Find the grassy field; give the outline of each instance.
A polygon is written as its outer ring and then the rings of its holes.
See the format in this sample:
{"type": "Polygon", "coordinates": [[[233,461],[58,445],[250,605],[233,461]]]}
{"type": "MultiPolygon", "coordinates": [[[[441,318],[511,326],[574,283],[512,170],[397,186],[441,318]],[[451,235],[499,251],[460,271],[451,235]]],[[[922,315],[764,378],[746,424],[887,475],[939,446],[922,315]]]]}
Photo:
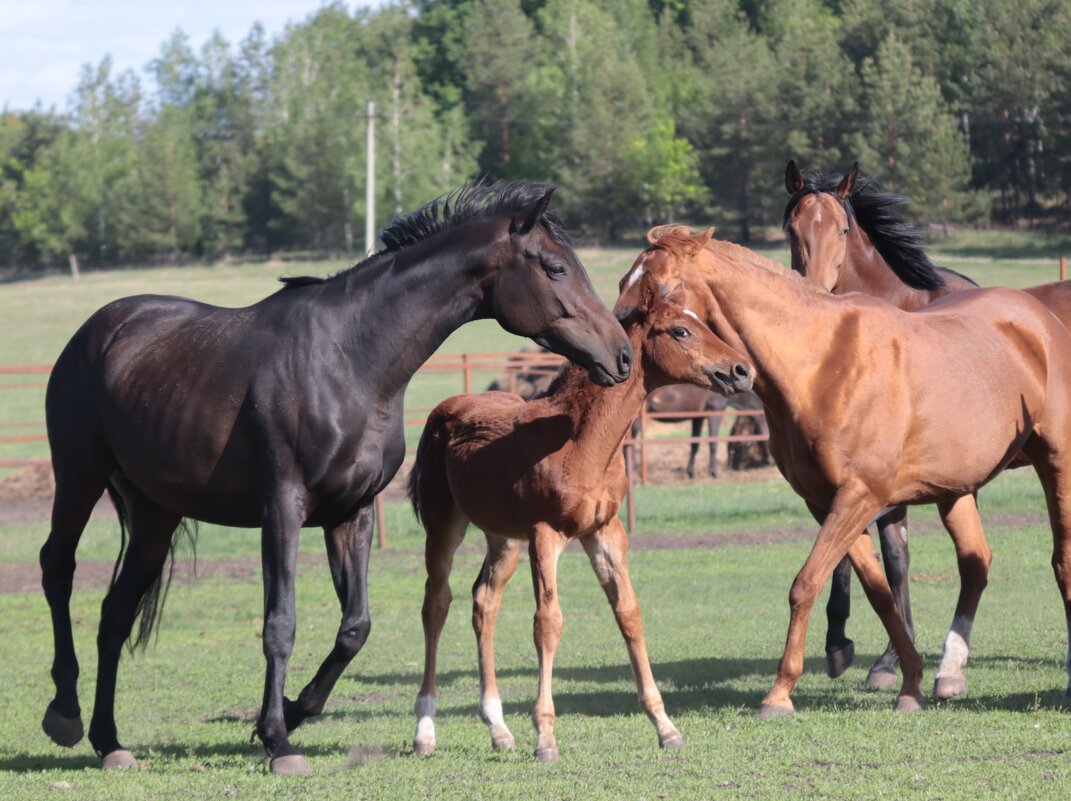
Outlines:
{"type": "MultiPolygon", "coordinates": [[[[427,759],[412,757],[413,707],[421,666],[422,534],[405,504],[387,503],[390,547],[373,555],[371,582],[373,631],[367,646],[341,680],[324,714],[298,731],[293,741],[308,755],[315,776],[283,780],[267,776],[261,747],[248,744],[263,682],[258,532],[202,526],[198,553],[203,564],[225,558],[250,569],[175,583],[158,642],[142,655],[123,655],[117,709],[121,737],[143,763],[138,773],[102,775],[86,741],[69,751],[51,745],[39,727],[50,692],[51,637],[46,605],[38,592],[0,594],[0,711],[0,798],[155,799],[228,798],[435,799],[1064,798],[1071,779],[1071,721],[1064,698],[1067,631],[1049,563],[1051,546],[1040,488],[1029,470],[1002,475],[980,497],[996,560],[975,628],[966,695],[911,717],[891,712],[892,694],[860,689],[868,665],[886,642],[858,587],[849,632],[857,642],[857,664],[837,682],[824,677],[822,608],[817,605],[793,718],[760,723],[753,713],[772,681],[788,621],[787,589],[809,550],[814,525],[799,499],[778,479],[640,488],[631,568],[644,613],[654,673],[686,745],[680,752],[659,752],[653,728],[639,710],[623,643],[582,551],[564,553],[559,577],[566,628],[554,671],[561,761],[552,765],[535,764],[529,715],[536,690],[536,659],[531,640],[532,596],[525,563],[508,588],[497,637],[498,667],[507,720],[519,743],[515,753],[495,754],[475,710],[479,690],[467,592],[483,553],[479,532],[471,532],[457,559],[453,582],[456,601],[440,647],[439,753],[427,759]]],[[[244,305],[274,290],[277,273],[327,273],[344,264],[234,266],[88,274],[77,284],[60,275],[0,286],[0,363],[50,363],[87,314],[114,297],[146,291],[179,293],[226,305],[244,305]]],[[[912,512],[912,593],[919,644],[931,681],[958,591],[953,549],[929,507],[912,512]]],[[[332,644],[339,616],[318,532],[304,535],[298,587],[298,637],[287,684],[292,695],[307,681],[332,644]]],[[[987,284],[1026,286],[1057,278],[1051,249],[1016,240],[982,247],[950,240],[939,261],[987,284]],[[1008,262],[990,254],[1035,256],[1008,262]]],[[[91,714],[97,624],[103,590],[77,589],[72,603],[84,715],[91,714]]],[[[7,569],[30,572],[47,525],[0,523],[0,553],[7,569]]],[[[598,289],[609,302],[637,249],[581,251],[598,289]]],[[[443,352],[507,350],[522,344],[487,322],[464,327],[444,345],[443,352]]],[[[78,551],[80,563],[111,563],[119,544],[114,520],[93,519],[78,551]]],[[[40,419],[43,390],[3,390],[0,423],[40,419]]],[[[418,376],[408,405],[425,409],[461,386],[418,376]]],[[[43,444],[0,447],[0,457],[46,455],[43,444]]],[[[787,262],[784,248],[765,252],[787,262]]]]}

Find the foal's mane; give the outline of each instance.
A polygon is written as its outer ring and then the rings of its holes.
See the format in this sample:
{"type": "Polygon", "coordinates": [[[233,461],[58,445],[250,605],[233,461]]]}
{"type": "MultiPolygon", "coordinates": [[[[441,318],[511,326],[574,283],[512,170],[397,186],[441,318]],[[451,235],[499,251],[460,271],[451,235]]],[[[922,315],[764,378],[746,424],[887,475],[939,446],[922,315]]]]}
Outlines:
{"type": "MultiPolygon", "coordinates": [[[[411,213],[397,217],[378,234],[385,247],[356,264],[329,277],[289,276],[280,278],[287,288],[319,283],[344,275],[426,240],[449,229],[472,223],[521,214],[528,211],[553,187],[546,183],[524,180],[513,180],[487,184],[478,182],[468,183],[437,198],[411,213]]],[[[563,246],[571,246],[571,240],[560,217],[549,209],[540,217],[540,223],[554,242],[563,246]]]]}
{"type": "MultiPolygon", "coordinates": [[[[879,253],[902,282],[915,289],[930,290],[942,288],[946,282],[927,254],[925,231],[907,217],[905,210],[910,200],[905,196],[883,190],[879,183],[872,178],[861,176],[856,180],[852,193],[843,202],[850,223],[854,219],[866,233],[879,253]]],[[[818,170],[808,170],[803,173],[804,179],[803,187],[790,197],[783,216],[783,228],[787,230],[792,212],[806,195],[823,193],[835,195],[837,188],[844,176],[836,173],[824,173],[818,170]]]]}

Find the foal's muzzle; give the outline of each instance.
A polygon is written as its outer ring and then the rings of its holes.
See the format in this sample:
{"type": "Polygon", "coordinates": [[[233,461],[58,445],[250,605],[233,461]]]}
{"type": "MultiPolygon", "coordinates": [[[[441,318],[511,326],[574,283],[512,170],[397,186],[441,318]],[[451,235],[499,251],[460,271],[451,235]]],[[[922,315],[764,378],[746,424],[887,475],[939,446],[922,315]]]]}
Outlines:
{"type": "Polygon", "coordinates": [[[739,392],[749,391],[752,387],[754,382],[753,371],[746,365],[742,363],[737,363],[732,366],[731,370],[727,372],[719,368],[712,368],[707,371],[707,375],[711,379],[714,389],[727,396],[739,392]]]}

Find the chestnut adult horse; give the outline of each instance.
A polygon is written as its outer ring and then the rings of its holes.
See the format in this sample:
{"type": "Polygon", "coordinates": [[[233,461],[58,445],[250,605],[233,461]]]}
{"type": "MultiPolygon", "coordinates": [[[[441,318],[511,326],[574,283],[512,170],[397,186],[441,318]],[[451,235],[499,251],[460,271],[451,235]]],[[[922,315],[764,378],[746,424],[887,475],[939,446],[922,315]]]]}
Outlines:
{"type": "Polygon", "coordinates": [[[789,634],[774,686],[761,704],[763,717],[793,712],[791,694],[803,669],[803,647],[811,608],[838,561],[848,554],[900,657],[903,680],[896,707],[904,711],[920,708],[922,664],[872,550],[865,527],[888,506],[935,503],[954,541],[963,586],[938,676],[966,658],[966,640],[957,622],[972,615],[986,582],[991,557],[971,496],[1022,451],[1038,472],[1048,503],[1054,543],[1052,563],[1071,630],[1071,335],[1046,307],[1028,294],[1011,289],[981,289],[955,294],[912,314],[864,294],[837,297],[783,267],[745,249],[679,227],[652,230],[653,243],[624,278],[619,310],[645,273],[653,273],[665,287],[685,284],[689,304],[719,337],[748,357],[756,367],[755,391],[763,401],[770,430],[771,449],[780,470],[822,526],[810,554],[791,586],[789,634]]]}
{"type": "MultiPolygon", "coordinates": [[[[794,160],[786,165],[785,183],[789,196],[783,222],[791,247],[793,269],[834,294],[858,292],[879,297],[906,311],[918,310],[951,293],[978,288],[971,279],[935,265],[927,254],[925,233],[904,214],[908,198],[883,190],[874,180],[860,175],[857,162],[845,176],[812,170],[801,172],[794,160]]],[[[909,549],[906,507],[898,506],[878,517],[877,524],[886,574],[910,632],[913,628],[908,587],[909,549]]],[[[826,645],[828,673],[835,678],[850,665],[855,648],[844,632],[850,609],[850,565],[844,559],[835,570],[827,610],[828,627],[826,645]]],[[[1071,282],[1058,282],[1025,289],[1048,307],[1067,327],[1071,322],[1071,282]]],[[[895,650],[889,645],[871,668],[865,682],[872,687],[892,687],[897,683],[895,650]]],[[[949,698],[965,689],[965,678],[959,670],[941,679],[938,698],[949,698]]],[[[959,626],[968,638],[972,621],[961,621],[959,626]]]]}
{"type": "Polygon", "coordinates": [[[438,643],[452,597],[449,580],[454,555],[471,521],[486,534],[488,553],[473,589],[473,625],[477,640],[481,688],[480,711],[497,749],[512,749],[515,740],[505,723],[495,675],[493,637],[504,586],[515,571],[522,543],[528,543],[536,600],[534,638],[539,660],[539,687],[533,719],[537,736],[535,754],[541,762],[558,758],[551,690],[552,663],[563,629],[556,585],[557,559],[570,540],[579,539],[610,602],[628,649],[641,705],[654,724],[662,747],[676,747],[684,742],[666,714],[649,666],[639,606],[628,575],[626,534],[617,513],[628,486],[620,444],[648,393],[657,386],[685,381],[726,394],[751,387],[753,370],[744,358],[720,341],[690,312],[680,306],[683,292],[663,299],[652,276],[641,283],[638,306],[623,322],[637,357],[630,378],[610,390],[596,387],[577,368],[568,368],[545,394],[527,402],[515,394],[499,392],[456,396],[441,403],[428,418],[410,477],[409,490],[415,511],[426,529],[426,564],[428,576],[422,613],[425,635],[425,676],[416,701],[417,724],[413,750],[422,755],[435,750],[436,660],[438,643]]]}
{"type": "Polygon", "coordinates": [[[57,689],[42,725],[56,743],[71,747],[83,736],[69,605],[77,544],[92,508],[107,489],[130,532],[130,545],[102,606],[96,698],[88,737],[106,769],[137,764],[118,739],[113,709],[119,655],[139,612],[142,622],[137,641],[144,642],[156,618],[165,563],[176,527],[184,517],[225,525],[263,528],[265,690],[255,728],[277,773],[307,772],[308,765],[289,739],[289,731],[320,711],[340,674],[363,645],[371,629],[366,586],[374,498],[397,472],[404,454],[402,398],[413,373],[457,327],[475,318],[494,318],[507,330],[524,335],[584,365],[594,381],[607,386],[628,378],[632,349],[621,327],[597,297],[557,217],[547,209],[554,188],[529,181],[465,187],[395,221],[381,233],[384,250],[331,278],[284,278],[285,288],[248,308],[226,309],[176,297],[140,296],[117,300],[95,313],[72,338],[54,366],[46,395],[47,424],[56,481],[51,533],[41,552],[44,591],[51,608],[55,645],[52,675],[57,689]],[[295,571],[300,527],[321,526],[343,618],[333,648],[295,702],[283,697],[283,684],[295,634],[295,571]]]}

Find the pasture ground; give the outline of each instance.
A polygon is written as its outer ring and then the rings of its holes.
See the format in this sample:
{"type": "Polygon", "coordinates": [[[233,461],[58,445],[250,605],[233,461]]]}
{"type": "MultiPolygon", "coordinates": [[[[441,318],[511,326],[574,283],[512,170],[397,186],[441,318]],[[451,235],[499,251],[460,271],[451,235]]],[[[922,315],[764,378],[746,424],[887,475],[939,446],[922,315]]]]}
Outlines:
{"type": "MultiPolygon", "coordinates": [[[[886,642],[858,587],[850,628],[858,653],[856,665],[836,682],[824,676],[822,608],[816,607],[795,717],[761,723],[753,713],[772,682],[787,627],[787,588],[809,549],[815,529],[798,498],[770,472],[746,481],[707,480],[641,489],[630,567],[643,609],[655,677],[687,745],[679,752],[659,752],[653,728],[639,710],[621,636],[581,550],[572,548],[561,557],[560,585],[566,627],[554,672],[561,760],[552,766],[534,763],[529,718],[536,690],[536,659],[531,640],[532,597],[524,563],[507,590],[497,638],[498,669],[507,718],[519,744],[515,753],[495,754],[475,711],[478,689],[468,590],[483,554],[480,533],[472,530],[454,566],[455,603],[440,648],[439,752],[428,759],[411,756],[412,708],[421,673],[422,534],[403,502],[387,503],[390,546],[373,554],[370,588],[374,629],[367,645],[341,680],[324,714],[294,734],[316,775],[282,780],[267,775],[261,748],[248,743],[263,686],[258,532],[202,526],[197,580],[192,580],[181,558],[157,643],[121,662],[117,714],[122,739],[142,761],[139,772],[102,774],[86,741],[69,751],[51,745],[39,727],[50,692],[51,636],[46,605],[37,587],[36,552],[47,531],[47,504],[27,504],[20,516],[0,516],[0,711],[0,798],[144,799],[237,798],[411,799],[1064,798],[1071,783],[1071,720],[1064,697],[1067,630],[1049,563],[1051,544],[1040,488],[1028,469],[1000,476],[980,497],[996,560],[976,625],[965,696],[908,717],[891,712],[892,693],[862,690],[866,668],[886,642]]],[[[179,292],[221,303],[247,303],[271,291],[276,265],[89,274],[76,286],[61,276],[0,286],[0,363],[50,363],[81,319],[108,299],[141,291],[179,292]]],[[[931,508],[912,511],[912,593],[919,646],[931,682],[958,590],[953,551],[931,508]]],[[[339,614],[316,531],[304,535],[298,585],[298,638],[289,673],[290,693],[297,692],[332,645],[339,614]]],[[[96,622],[118,540],[114,519],[103,510],[85,533],[72,606],[86,722],[92,710],[96,622]]],[[[1048,253],[1043,261],[942,260],[984,282],[1024,286],[1057,278],[1048,253]]],[[[582,252],[603,296],[609,298],[635,250],[582,252]]],[[[491,324],[468,325],[444,346],[451,351],[506,350],[514,345],[491,324]]],[[[41,394],[25,389],[3,395],[0,422],[39,419],[41,394]]],[[[416,381],[409,402],[425,409],[459,387],[416,381]]],[[[32,443],[18,446],[18,455],[45,455],[32,443]]],[[[338,269],[337,265],[289,268],[291,272],[338,269]]],[[[0,492],[0,512],[15,505],[0,492]]]]}

